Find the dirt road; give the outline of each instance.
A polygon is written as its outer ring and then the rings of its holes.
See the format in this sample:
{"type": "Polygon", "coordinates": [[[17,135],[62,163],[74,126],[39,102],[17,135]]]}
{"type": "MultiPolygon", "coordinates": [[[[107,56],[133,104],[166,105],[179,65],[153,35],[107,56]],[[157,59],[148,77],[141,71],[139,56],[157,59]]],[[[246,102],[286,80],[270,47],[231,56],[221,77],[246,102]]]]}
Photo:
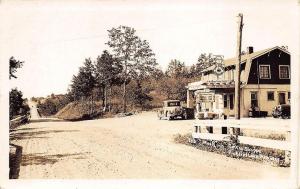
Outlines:
{"type": "Polygon", "coordinates": [[[33,101],[29,100],[28,103],[28,104],[30,108],[30,113],[31,119],[39,119],[40,117],[37,110],[37,103],[33,101]]]}
{"type": "Polygon", "coordinates": [[[103,119],[77,122],[36,122],[21,126],[11,133],[11,142],[15,144],[23,147],[22,161],[20,167],[20,171],[19,178],[41,179],[46,178],[52,179],[56,178],[85,179],[138,178],[160,179],[171,178],[194,179],[275,179],[281,178],[284,179],[289,177],[290,168],[273,167],[270,165],[249,161],[233,159],[225,156],[203,151],[181,144],[177,144],[173,142],[173,135],[179,133],[184,134],[190,132],[192,128],[191,125],[193,121],[189,120],[185,121],[174,121],[158,120],[153,112],[149,112],[127,117],[103,119]]]}

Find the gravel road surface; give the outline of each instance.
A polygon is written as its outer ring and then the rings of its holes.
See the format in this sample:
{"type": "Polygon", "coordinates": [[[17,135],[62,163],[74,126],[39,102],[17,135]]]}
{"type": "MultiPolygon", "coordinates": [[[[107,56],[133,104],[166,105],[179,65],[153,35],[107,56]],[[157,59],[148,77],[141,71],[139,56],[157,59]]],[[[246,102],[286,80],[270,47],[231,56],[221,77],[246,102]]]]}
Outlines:
{"type": "Polygon", "coordinates": [[[11,132],[10,142],[23,147],[22,158],[20,169],[19,178],[24,179],[113,179],[111,178],[121,179],[125,178],[144,179],[285,179],[289,177],[290,168],[276,167],[266,164],[250,161],[234,159],[221,155],[209,152],[202,151],[186,145],[173,143],[173,135],[179,133],[183,134],[191,132],[193,120],[180,120],[176,121],[158,120],[154,112],[148,112],[126,117],[74,122],[62,122],[57,120],[51,121],[43,120],[18,127],[15,131],[11,132]]]}

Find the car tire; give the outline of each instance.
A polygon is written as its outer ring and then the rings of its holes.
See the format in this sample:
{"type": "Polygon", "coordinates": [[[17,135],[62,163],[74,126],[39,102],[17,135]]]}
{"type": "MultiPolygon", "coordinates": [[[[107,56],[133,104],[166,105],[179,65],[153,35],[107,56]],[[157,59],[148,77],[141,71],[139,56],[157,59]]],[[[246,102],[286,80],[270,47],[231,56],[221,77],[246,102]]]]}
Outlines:
{"type": "Polygon", "coordinates": [[[187,120],[188,118],[187,114],[185,112],[182,117],[184,120],[187,120]]]}

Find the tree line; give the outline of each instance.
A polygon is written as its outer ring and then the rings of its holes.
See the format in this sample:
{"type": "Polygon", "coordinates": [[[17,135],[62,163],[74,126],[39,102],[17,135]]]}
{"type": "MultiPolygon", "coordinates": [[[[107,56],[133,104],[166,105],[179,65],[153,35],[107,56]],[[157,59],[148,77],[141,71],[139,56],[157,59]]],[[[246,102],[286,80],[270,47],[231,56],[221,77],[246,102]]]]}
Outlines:
{"type": "MultiPolygon", "coordinates": [[[[200,80],[202,71],[209,67],[214,65],[213,54],[201,54],[195,64],[187,67],[183,61],[175,59],[170,60],[165,72],[158,67],[157,61],[148,41],[141,39],[136,33],[136,29],[126,26],[119,26],[108,30],[108,40],[106,44],[108,48],[101,53],[95,60],[88,58],[85,59],[77,74],[73,75],[67,94],[57,99],[53,93],[50,97],[43,101],[37,100],[39,109],[44,115],[49,116],[56,114],[61,109],[71,102],[85,102],[85,104],[90,104],[91,112],[96,103],[101,103],[104,112],[108,111],[115,113],[137,110],[153,109],[161,106],[163,100],[170,99],[174,99],[186,101],[186,87],[189,82],[200,80]]],[[[10,93],[10,118],[11,118],[23,111],[25,102],[22,96],[22,92],[14,88],[10,93]]],[[[17,78],[15,74],[17,69],[23,66],[23,61],[19,61],[12,57],[10,60],[10,78],[17,78]]]]}
{"type": "Polygon", "coordinates": [[[122,105],[121,112],[127,112],[128,101],[130,105],[138,106],[142,109],[149,107],[154,107],[158,105],[150,102],[155,98],[160,97],[159,99],[176,99],[186,101],[186,87],[189,82],[195,81],[201,79],[201,72],[208,67],[213,65],[212,55],[201,54],[197,62],[190,67],[186,66],[184,62],[174,59],[170,61],[165,72],[158,68],[158,64],[156,60],[155,55],[147,41],[140,38],[136,33],[136,29],[126,26],[119,26],[108,31],[109,40],[107,41],[108,50],[105,50],[94,60],[87,58],[79,69],[78,74],[73,76],[68,95],[70,96],[73,101],[82,100],[102,100],[103,109],[106,111],[111,111],[112,99],[118,99],[117,105],[122,105]]]}

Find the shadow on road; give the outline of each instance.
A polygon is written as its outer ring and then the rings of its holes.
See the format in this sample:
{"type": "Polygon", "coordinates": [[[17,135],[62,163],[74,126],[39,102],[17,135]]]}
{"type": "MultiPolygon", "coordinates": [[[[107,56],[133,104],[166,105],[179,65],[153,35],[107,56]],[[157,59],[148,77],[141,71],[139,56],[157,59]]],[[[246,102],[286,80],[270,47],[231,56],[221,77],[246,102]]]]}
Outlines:
{"type": "MultiPolygon", "coordinates": [[[[21,131],[35,130],[38,128],[14,128],[9,130],[10,132],[21,131]]],[[[45,127],[40,127],[37,129],[41,129],[45,127]]]]}
{"type": "MultiPolygon", "coordinates": [[[[43,136],[52,133],[72,132],[76,132],[79,130],[54,130],[36,131],[27,131],[24,129],[15,129],[13,133],[12,131],[10,134],[10,140],[21,140],[25,139],[42,138],[50,138],[45,136],[43,136]],[[22,131],[25,130],[25,132],[20,132],[18,131],[22,131]]],[[[27,128],[29,130],[33,130],[35,129],[27,128]]]]}
{"type": "Polygon", "coordinates": [[[57,119],[51,118],[42,118],[40,119],[32,119],[28,122],[32,123],[47,122],[66,122],[66,120],[57,119]]]}
{"type": "Polygon", "coordinates": [[[20,167],[22,156],[22,152],[23,148],[20,146],[14,144],[10,144],[9,161],[9,179],[17,179],[19,177],[20,167]]]}
{"type": "Polygon", "coordinates": [[[55,163],[65,158],[80,159],[84,159],[86,158],[85,155],[90,153],[91,152],[88,152],[84,153],[80,153],[64,154],[46,155],[44,153],[26,154],[22,156],[21,166],[36,165],[54,164],[55,163]]]}

